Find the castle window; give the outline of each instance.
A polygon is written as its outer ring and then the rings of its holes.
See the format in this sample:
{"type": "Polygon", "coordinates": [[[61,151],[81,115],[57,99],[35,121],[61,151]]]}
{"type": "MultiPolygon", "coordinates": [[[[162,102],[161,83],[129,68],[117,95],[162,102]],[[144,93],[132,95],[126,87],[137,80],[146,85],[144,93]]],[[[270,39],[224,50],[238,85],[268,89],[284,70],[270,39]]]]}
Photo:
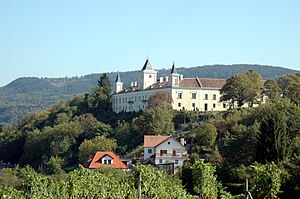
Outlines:
{"type": "Polygon", "coordinates": [[[208,104],[206,102],[204,105],[204,110],[207,111],[208,111],[208,104]]]}
{"type": "Polygon", "coordinates": [[[216,108],[216,104],[214,102],[213,107],[214,108],[216,108]]]}
{"type": "Polygon", "coordinates": [[[178,107],[181,107],[181,103],[178,103],[178,107]]]}
{"type": "Polygon", "coordinates": [[[192,93],[192,94],[191,98],[194,99],[196,99],[196,93],[192,93]]]}
{"type": "Polygon", "coordinates": [[[213,100],[216,100],[216,94],[213,94],[213,100]]]}
{"type": "Polygon", "coordinates": [[[178,79],[176,77],[174,84],[174,85],[178,85],[178,79]]]}
{"type": "Polygon", "coordinates": [[[203,99],[208,100],[208,94],[205,94],[205,98],[203,99]]]}
{"type": "Polygon", "coordinates": [[[177,95],[177,99],[182,99],[182,92],[178,92],[177,95]]]}
{"type": "Polygon", "coordinates": [[[223,103],[223,108],[226,108],[226,103],[223,103]]]}

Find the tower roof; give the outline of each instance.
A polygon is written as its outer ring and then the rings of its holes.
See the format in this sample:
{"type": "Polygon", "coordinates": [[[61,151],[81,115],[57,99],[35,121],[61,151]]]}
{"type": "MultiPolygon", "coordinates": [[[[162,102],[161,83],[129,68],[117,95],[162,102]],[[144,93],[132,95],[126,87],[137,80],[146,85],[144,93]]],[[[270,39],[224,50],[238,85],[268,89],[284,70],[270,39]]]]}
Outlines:
{"type": "Polygon", "coordinates": [[[171,74],[177,74],[177,71],[175,67],[175,63],[173,63],[171,71],[171,74]]]}
{"type": "Polygon", "coordinates": [[[147,59],[142,69],[142,71],[145,70],[153,70],[153,69],[149,61],[149,59],[147,59]]]}
{"type": "Polygon", "coordinates": [[[120,74],[118,72],[115,82],[122,82],[120,76],[120,74]]]}

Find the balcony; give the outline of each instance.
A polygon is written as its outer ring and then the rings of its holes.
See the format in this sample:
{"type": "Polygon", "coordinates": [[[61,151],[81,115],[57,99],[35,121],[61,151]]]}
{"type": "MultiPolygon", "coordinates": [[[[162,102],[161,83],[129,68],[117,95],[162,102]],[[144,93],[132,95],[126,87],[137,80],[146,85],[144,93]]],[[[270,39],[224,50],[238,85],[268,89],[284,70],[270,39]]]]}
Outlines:
{"type": "Polygon", "coordinates": [[[160,157],[173,158],[188,158],[189,156],[188,154],[184,153],[175,153],[177,154],[173,153],[157,153],[155,154],[156,158],[160,157]]]}

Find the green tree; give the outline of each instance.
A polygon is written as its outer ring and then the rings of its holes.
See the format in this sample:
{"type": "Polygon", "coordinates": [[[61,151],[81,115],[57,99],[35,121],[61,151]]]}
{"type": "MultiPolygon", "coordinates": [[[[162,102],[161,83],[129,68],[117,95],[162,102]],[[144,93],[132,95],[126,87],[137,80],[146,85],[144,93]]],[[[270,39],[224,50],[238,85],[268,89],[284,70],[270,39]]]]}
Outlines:
{"type": "Polygon", "coordinates": [[[218,194],[218,188],[219,184],[217,180],[217,176],[215,174],[216,168],[209,163],[204,163],[204,160],[197,160],[192,166],[192,170],[194,182],[194,191],[198,194],[200,194],[201,189],[200,185],[202,185],[202,194],[203,198],[209,199],[213,199],[217,198],[218,194]],[[199,177],[202,176],[202,178],[199,177]],[[202,180],[202,182],[199,181],[202,180]]]}
{"type": "Polygon", "coordinates": [[[102,115],[103,115],[102,119],[106,119],[104,118],[106,117],[108,112],[111,112],[112,108],[111,99],[111,87],[108,75],[105,72],[100,78],[100,80],[98,80],[98,85],[94,88],[92,90],[90,94],[89,95],[89,105],[91,108],[93,113],[100,117],[102,115]]]}
{"type": "Polygon", "coordinates": [[[279,88],[278,84],[275,80],[271,79],[269,79],[264,82],[264,88],[262,94],[268,97],[268,101],[269,100],[273,101],[279,99],[281,93],[281,89],[279,88]]]}
{"type": "Polygon", "coordinates": [[[194,144],[205,146],[208,146],[212,148],[214,147],[217,136],[217,130],[216,128],[213,124],[209,123],[204,123],[193,129],[191,133],[194,138],[194,144]]]}
{"type": "Polygon", "coordinates": [[[260,129],[259,127],[260,132],[258,136],[257,153],[257,160],[262,163],[276,161],[274,162],[279,162],[284,160],[288,160],[290,153],[290,141],[287,134],[286,114],[280,111],[273,108],[274,109],[266,109],[264,113],[260,118],[260,129]]]}
{"type": "Polygon", "coordinates": [[[300,105],[300,73],[296,73],[294,74],[289,74],[282,77],[278,80],[279,87],[283,90],[282,91],[283,97],[289,98],[291,101],[298,105],[300,105]]]}
{"type": "Polygon", "coordinates": [[[234,107],[234,103],[237,102],[240,108],[243,104],[248,103],[248,106],[251,107],[255,104],[258,103],[258,99],[260,98],[261,91],[263,87],[263,81],[261,76],[254,71],[250,70],[245,73],[235,75],[231,78],[227,79],[225,84],[221,89],[220,91],[222,95],[221,100],[222,101],[229,101],[231,102],[231,106],[234,107]]]}
{"type": "Polygon", "coordinates": [[[116,149],[117,145],[116,141],[114,139],[110,139],[106,138],[103,136],[98,136],[93,139],[89,140],[85,140],[79,147],[79,162],[83,164],[90,155],[94,155],[97,151],[113,151],[116,149]]]}
{"type": "Polygon", "coordinates": [[[168,135],[174,132],[173,114],[173,110],[171,106],[166,104],[155,108],[145,110],[143,114],[137,118],[133,119],[133,130],[138,131],[141,136],[146,135],[168,135]]]}
{"type": "Polygon", "coordinates": [[[273,162],[264,165],[258,164],[253,165],[252,167],[254,171],[253,176],[251,180],[253,185],[252,190],[257,196],[257,198],[276,198],[277,193],[280,191],[280,187],[282,182],[282,170],[278,168],[278,166],[273,162]]]}
{"type": "Polygon", "coordinates": [[[148,103],[147,108],[149,108],[149,109],[164,105],[165,104],[171,105],[172,101],[173,101],[171,97],[170,97],[166,91],[159,91],[149,97],[147,103],[148,103]]]}

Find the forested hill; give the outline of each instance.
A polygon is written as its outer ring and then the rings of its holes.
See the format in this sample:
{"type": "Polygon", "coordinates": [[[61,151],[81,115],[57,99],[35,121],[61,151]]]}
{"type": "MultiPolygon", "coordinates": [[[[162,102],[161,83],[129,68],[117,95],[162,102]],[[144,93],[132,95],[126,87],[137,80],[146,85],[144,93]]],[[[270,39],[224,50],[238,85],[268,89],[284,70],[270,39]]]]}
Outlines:
{"type": "MultiPolygon", "coordinates": [[[[91,74],[80,77],[64,78],[47,78],[25,77],[17,79],[5,86],[0,88],[0,122],[10,124],[15,123],[21,119],[25,114],[29,112],[42,110],[49,106],[57,103],[62,100],[70,98],[80,94],[88,92],[91,88],[95,87],[101,74],[91,74]]],[[[280,67],[240,64],[238,65],[217,65],[203,66],[188,68],[177,68],[177,71],[187,77],[200,77],[223,78],[228,78],[238,73],[242,73],[250,69],[254,70],[258,73],[261,74],[264,79],[273,78],[277,78],[289,73],[293,73],[298,71],[280,67]]],[[[126,72],[120,72],[120,75],[125,87],[129,86],[131,82],[138,80],[138,71],[130,71],[126,72]]],[[[158,77],[169,75],[170,70],[162,69],[158,71],[158,77]]],[[[113,72],[109,74],[112,85],[116,77],[117,73],[113,72]]]]}

